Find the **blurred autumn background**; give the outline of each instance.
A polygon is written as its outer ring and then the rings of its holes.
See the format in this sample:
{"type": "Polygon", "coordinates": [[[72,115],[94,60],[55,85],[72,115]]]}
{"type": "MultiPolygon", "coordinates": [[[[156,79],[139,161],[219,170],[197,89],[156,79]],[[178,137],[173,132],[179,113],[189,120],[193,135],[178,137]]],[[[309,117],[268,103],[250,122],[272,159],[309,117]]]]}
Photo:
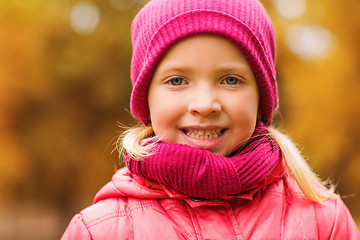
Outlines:
{"type": "MultiPolygon", "coordinates": [[[[146,1],[142,0],[0,0],[0,233],[0,239],[59,239],[72,216],[91,203],[95,194],[111,177],[115,170],[121,166],[114,144],[121,129],[119,123],[131,126],[134,122],[128,110],[131,87],[129,73],[131,52],[130,33],[131,20],[146,1]]],[[[360,5],[358,0],[262,0],[276,27],[278,42],[277,68],[280,93],[280,114],[276,122],[299,144],[312,167],[324,178],[330,178],[338,185],[337,192],[342,195],[355,220],[360,224],[360,64],[360,5]]]]}

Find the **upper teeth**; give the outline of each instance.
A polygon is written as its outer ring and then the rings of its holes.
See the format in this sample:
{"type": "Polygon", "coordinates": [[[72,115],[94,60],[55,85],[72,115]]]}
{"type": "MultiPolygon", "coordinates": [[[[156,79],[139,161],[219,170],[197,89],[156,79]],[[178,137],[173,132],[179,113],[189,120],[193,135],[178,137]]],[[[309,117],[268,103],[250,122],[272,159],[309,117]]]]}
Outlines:
{"type": "Polygon", "coordinates": [[[213,139],[219,137],[222,133],[222,129],[203,130],[194,129],[186,129],[185,133],[187,134],[185,135],[192,137],[192,138],[203,139],[213,139]]]}

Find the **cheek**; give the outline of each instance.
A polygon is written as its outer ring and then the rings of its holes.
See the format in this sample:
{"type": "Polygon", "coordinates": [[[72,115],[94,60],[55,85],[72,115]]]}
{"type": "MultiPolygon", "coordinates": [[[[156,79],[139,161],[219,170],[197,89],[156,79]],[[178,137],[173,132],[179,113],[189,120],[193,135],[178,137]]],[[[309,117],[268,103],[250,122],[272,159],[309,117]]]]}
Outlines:
{"type": "Polygon", "coordinates": [[[178,118],[181,114],[181,109],[182,109],[179,103],[168,98],[164,98],[160,100],[152,102],[153,103],[149,104],[150,118],[153,124],[155,120],[156,121],[165,123],[169,121],[173,121],[178,118]]]}
{"type": "Polygon", "coordinates": [[[177,123],[179,118],[181,118],[181,110],[179,106],[175,102],[168,99],[165,102],[164,100],[158,101],[149,101],[150,118],[153,129],[156,136],[161,136],[163,140],[170,142],[175,142],[175,136],[177,132],[177,123]]]}
{"type": "Polygon", "coordinates": [[[251,92],[246,94],[245,94],[235,97],[233,97],[227,106],[228,112],[230,112],[232,116],[232,117],[236,119],[236,122],[243,122],[252,121],[254,118],[256,122],[256,120],[258,115],[258,107],[259,103],[258,96],[256,93],[251,92]]]}
{"type": "Polygon", "coordinates": [[[255,128],[258,117],[258,104],[257,95],[253,94],[251,94],[238,99],[238,101],[233,103],[232,108],[231,105],[229,111],[231,112],[232,122],[233,122],[237,132],[241,135],[242,135],[242,138],[247,138],[251,136],[255,128]]]}

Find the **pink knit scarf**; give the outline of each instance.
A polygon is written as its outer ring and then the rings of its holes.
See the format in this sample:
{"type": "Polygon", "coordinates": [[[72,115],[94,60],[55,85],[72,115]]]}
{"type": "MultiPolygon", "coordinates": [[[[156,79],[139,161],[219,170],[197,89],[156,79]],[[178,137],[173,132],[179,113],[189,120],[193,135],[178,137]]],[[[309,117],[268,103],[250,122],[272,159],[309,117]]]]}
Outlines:
{"type": "Polygon", "coordinates": [[[154,150],[154,154],[140,161],[125,155],[125,162],[130,171],[139,176],[156,181],[188,196],[211,199],[237,194],[258,185],[262,183],[265,179],[273,170],[281,157],[280,151],[278,145],[269,137],[267,128],[259,121],[254,132],[249,141],[229,157],[219,156],[205,150],[201,150],[187,145],[168,143],[160,141],[156,146],[154,150]]]}

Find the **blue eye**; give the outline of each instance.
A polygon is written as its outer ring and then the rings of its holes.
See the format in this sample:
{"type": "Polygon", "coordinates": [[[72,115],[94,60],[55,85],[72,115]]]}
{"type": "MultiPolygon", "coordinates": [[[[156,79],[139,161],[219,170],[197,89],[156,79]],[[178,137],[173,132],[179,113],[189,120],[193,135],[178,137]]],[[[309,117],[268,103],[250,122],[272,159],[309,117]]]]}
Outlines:
{"type": "Polygon", "coordinates": [[[238,78],[230,76],[228,77],[226,77],[222,82],[222,83],[230,85],[235,85],[240,83],[241,82],[238,78]]]}
{"type": "Polygon", "coordinates": [[[175,86],[179,86],[184,84],[184,80],[182,78],[178,77],[173,77],[175,78],[172,78],[168,81],[170,84],[175,86]]]}

